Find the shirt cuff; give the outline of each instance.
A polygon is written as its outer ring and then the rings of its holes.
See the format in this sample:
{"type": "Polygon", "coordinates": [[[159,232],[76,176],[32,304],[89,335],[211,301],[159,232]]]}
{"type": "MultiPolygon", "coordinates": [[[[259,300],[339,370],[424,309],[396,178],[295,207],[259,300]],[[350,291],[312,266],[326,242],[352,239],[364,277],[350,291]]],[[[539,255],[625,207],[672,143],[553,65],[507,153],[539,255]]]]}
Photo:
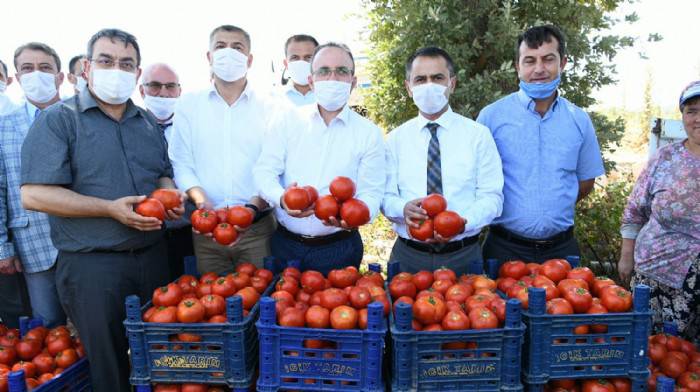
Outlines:
{"type": "Polygon", "coordinates": [[[0,244],[0,259],[4,259],[15,256],[15,252],[14,245],[11,243],[0,244]]]}
{"type": "Polygon", "coordinates": [[[404,216],[403,211],[406,204],[407,203],[398,197],[393,197],[391,198],[385,198],[383,204],[382,213],[390,220],[400,220],[403,224],[404,220],[404,216]]]}
{"type": "Polygon", "coordinates": [[[639,224],[626,223],[621,225],[620,232],[623,239],[636,239],[642,226],[643,225],[639,224]]]}

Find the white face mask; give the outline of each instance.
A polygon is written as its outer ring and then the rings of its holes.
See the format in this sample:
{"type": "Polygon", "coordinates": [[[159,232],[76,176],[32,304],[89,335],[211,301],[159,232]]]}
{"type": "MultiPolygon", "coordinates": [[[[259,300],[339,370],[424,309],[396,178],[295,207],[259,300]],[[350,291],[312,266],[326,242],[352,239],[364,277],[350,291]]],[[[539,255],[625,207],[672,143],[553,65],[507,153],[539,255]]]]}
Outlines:
{"type": "Polygon", "coordinates": [[[21,86],[27,98],[32,101],[43,104],[48,102],[55,97],[57,93],[56,84],[56,78],[54,74],[39,71],[35,71],[30,73],[25,74],[20,77],[21,86]]]}
{"type": "Polygon", "coordinates": [[[311,73],[311,63],[304,61],[293,61],[288,63],[288,69],[290,76],[292,80],[295,84],[305,86],[309,84],[308,77],[311,73]]]}
{"type": "Polygon", "coordinates": [[[107,103],[115,105],[122,104],[127,101],[132,94],[136,85],[136,74],[114,69],[92,69],[92,81],[93,79],[92,89],[99,99],[107,103]]]}
{"type": "Polygon", "coordinates": [[[351,88],[352,87],[351,83],[331,80],[326,81],[318,81],[314,83],[314,90],[317,102],[320,106],[329,111],[336,111],[343,107],[347,103],[350,96],[351,88]]]}
{"type": "Polygon", "coordinates": [[[411,87],[414,102],[421,112],[429,115],[437,113],[447,105],[448,99],[445,94],[447,87],[443,85],[432,83],[427,83],[411,87]]]}
{"type": "Polygon", "coordinates": [[[212,63],[211,67],[216,76],[227,82],[232,82],[241,79],[246,75],[248,68],[247,69],[248,56],[247,56],[240,52],[231,48],[216,49],[212,54],[212,63]]]}
{"type": "Polygon", "coordinates": [[[87,81],[80,75],[76,75],[76,83],[74,88],[79,92],[82,92],[87,86],[87,81]]]}
{"type": "Polygon", "coordinates": [[[2,81],[0,81],[0,93],[4,93],[6,90],[7,86],[6,82],[2,81]]]}
{"type": "Polygon", "coordinates": [[[174,107],[178,98],[162,97],[146,95],[144,98],[144,103],[146,107],[158,120],[163,121],[169,119],[173,115],[174,111],[174,107]]]}

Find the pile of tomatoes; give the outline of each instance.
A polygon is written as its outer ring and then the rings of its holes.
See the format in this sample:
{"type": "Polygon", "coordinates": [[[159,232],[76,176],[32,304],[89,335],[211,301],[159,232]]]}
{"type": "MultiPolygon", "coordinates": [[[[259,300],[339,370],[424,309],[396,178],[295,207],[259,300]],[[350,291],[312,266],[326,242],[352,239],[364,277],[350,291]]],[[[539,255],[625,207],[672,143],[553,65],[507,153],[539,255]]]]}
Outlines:
{"type": "Polygon", "coordinates": [[[318,271],[309,270],[302,273],[296,267],[288,267],[284,269],[280,278],[276,285],[276,291],[270,295],[275,301],[278,324],[287,327],[331,328],[336,329],[367,329],[367,306],[373,302],[380,302],[384,307],[384,315],[389,314],[390,304],[383,288],[384,280],[380,273],[371,271],[361,275],[353,265],[346,268],[331,270],[326,278],[318,271]]]}
{"type": "Polygon", "coordinates": [[[234,206],[230,207],[224,207],[216,210],[200,209],[195,210],[191,216],[192,228],[201,234],[208,235],[212,235],[216,242],[223,245],[229,245],[235,242],[239,235],[237,228],[242,229],[248,228],[253,223],[254,217],[252,210],[244,206],[234,206]]]}
{"type": "Polygon", "coordinates": [[[0,323],[0,392],[8,392],[8,374],[12,371],[24,370],[27,387],[30,390],[49,381],[69,367],[85,355],[84,349],[79,339],[72,337],[68,329],[64,326],[59,326],[50,330],[44,327],[37,327],[27,332],[24,337],[20,338],[18,329],[9,329],[0,323]]]}
{"type": "Polygon", "coordinates": [[[389,290],[394,303],[394,309],[401,302],[412,305],[413,316],[412,325],[414,330],[421,331],[429,331],[483,329],[497,328],[503,325],[505,320],[506,302],[496,294],[496,282],[483,275],[463,275],[458,278],[453,270],[443,267],[432,272],[426,271],[420,271],[414,274],[402,272],[393,277],[389,285],[389,290]]]}
{"type": "Polygon", "coordinates": [[[225,387],[218,385],[210,385],[198,383],[184,383],[180,384],[155,384],[152,392],[226,392],[230,390],[225,387]]]}
{"type": "Polygon", "coordinates": [[[447,202],[441,194],[430,194],[421,201],[421,208],[426,211],[429,218],[419,222],[419,228],[409,227],[409,232],[412,238],[420,241],[424,241],[434,238],[435,232],[444,238],[450,238],[464,231],[465,221],[455,212],[447,210],[447,202]]]}
{"type": "MultiPolygon", "coordinates": [[[[327,221],[331,218],[344,221],[348,227],[356,228],[370,222],[370,214],[369,209],[365,203],[361,200],[354,198],[356,191],[356,185],[350,178],[339,176],[334,179],[329,186],[330,194],[321,196],[315,200],[314,211],[315,216],[320,220],[327,221]]],[[[285,204],[290,208],[287,200],[287,196],[285,193],[285,204]]],[[[307,207],[311,207],[311,202],[307,207]]]]}
{"type": "Polygon", "coordinates": [[[261,295],[271,283],[274,277],[272,272],[266,269],[259,269],[251,263],[245,263],[237,264],[234,272],[225,276],[219,276],[212,272],[203,274],[199,280],[190,275],[184,275],[175,282],[153,290],[152,305],[143,315],[143,321],[158,323],[225,323],[226,298],[235,295],[241,296],[245,317],[259,300],[261,295]]]}
{"type": "Polygon", "coordinates": [[[181,206],[181,200],[177,191],[170,189],[157,189],[146,199],[137,205],[135,209],[135,212],[142,216],[153,217],[165,222],[166,216],[166,211],[181,206]]]}
{"type": "Polygon", "coordinates": [[[695,345],[688,341],[673,335],[659,334],[649,336],[649,343],[648,354],[651,362],[649,368],[651,372],[651,376],[648,383],[649,391],[655,390],[658,376],[665,376],[674,379],[677,387],[676,391],[685,391],[700,392],[700,353],[695,345]]]}
{"type": "Polygon", "coordinates": [[[611,379],[598,379],[580,380],[576,381],[571,379],[557,380],[550,381],[544,388],[545,392],[632,392],[632,385],[629,379],[625,378],[613,378],[611,379]]]}

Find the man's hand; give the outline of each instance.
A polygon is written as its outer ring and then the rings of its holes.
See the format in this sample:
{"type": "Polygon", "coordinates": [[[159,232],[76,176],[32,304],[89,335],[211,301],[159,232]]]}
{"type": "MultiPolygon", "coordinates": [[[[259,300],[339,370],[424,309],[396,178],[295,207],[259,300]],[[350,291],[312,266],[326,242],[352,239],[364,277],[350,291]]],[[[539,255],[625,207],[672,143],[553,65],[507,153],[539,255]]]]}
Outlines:
{"type": "Polygon", "coordinates": [[[330,217],[329,219],[325,221],[320,221],[326,226],[333,227],[337,227],[346,230],[350,230],[353,228],[349,226],[348,226],[346,222],[343,220],[339,220],[335,218],[337,217],[330,217]]]}
{"type": "Polygon", "coordinates": [[[174,221],[179,220],[185,212],[185,204],[188,199],[187,194],[177,189],[171,189],[177,192],[180,198],[181,203],[180,206],[166,211],[166,219],[174,221]]]}
{"type": "Polygon", "coordinates": [[[153,231],[161,229],[162,222],[157,218],[141,216],[134,211],[134,205],[137,204],[146,199],[146,196],[129,196],[120,198],[110,202],[108,209],[109,209],[109,216],[125,225],[141,231],[153,231]]]}
{"type": "Polygon", "coordinates": [[[420,222],[429,218],[426,211],[419,206],[424,198],[419,198],[410,201],[406,203],[403,210],[405,222],[409,227],[418,228],[420,227],[419,221],[420,222]]]}
{"type": "Polygon", "coordinates": [[[11,275],[15,273],[22,272],[22,266],[19,258],[15,256],[10,257],[5,259],[0,259],[0,274],[11,275]]]}
{"type": "MultiPolygon", "coordinates": [[[[289,216],[296,218],[304,218],[313,215],[315,207],[315,203],[312,203],[310,206],[303,210],[290,210],[284,202],[284,194],[280,199],[280,205],[289,216]]],[[[290,184],[286,189],[297,186],[297,182],[293,182],[295,183],[290,184]]]]}

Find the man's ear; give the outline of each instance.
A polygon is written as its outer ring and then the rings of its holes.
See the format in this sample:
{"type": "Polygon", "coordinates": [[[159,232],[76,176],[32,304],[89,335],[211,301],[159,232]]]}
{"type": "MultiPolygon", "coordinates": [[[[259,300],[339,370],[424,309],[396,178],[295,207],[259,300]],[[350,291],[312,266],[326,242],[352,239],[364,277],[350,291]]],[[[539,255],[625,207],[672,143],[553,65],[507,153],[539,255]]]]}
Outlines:
{"type": "Polygon", "coordinates": [[[405,87],[408,94],[408,96],[412,98],[412,92],[410,86],[410,84],[408,80],[404,80],[404,87],[405,87]]]}

